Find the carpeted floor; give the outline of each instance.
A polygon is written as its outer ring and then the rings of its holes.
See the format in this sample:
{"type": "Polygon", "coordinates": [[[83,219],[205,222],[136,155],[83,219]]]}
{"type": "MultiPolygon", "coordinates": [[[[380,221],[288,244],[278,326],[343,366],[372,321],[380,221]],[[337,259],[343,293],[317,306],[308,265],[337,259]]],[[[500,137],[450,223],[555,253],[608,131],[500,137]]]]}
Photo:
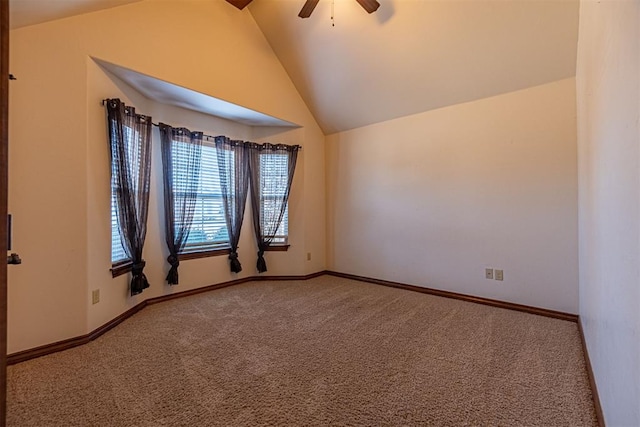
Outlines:
{"type": "Polygon", "coordinates": [[[90,344],[13,366],[8,369],[8,426],[227,426],[279,425],[384,426],[411,425],[456,426],[596,426],[596,420],[578,331],[575,323],[332,277],[324,276],[308,281],[254,282],[150,306],[90,344]]]}

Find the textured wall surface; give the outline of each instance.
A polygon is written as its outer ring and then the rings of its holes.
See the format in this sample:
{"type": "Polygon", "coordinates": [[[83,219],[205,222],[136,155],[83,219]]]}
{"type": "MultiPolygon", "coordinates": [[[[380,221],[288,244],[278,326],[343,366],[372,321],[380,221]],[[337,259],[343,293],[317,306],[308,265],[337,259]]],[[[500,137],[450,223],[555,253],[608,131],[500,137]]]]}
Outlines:
{"type": "Polygon", "coordinates": [[[640,426],[640,147],[640,1],[583,1],[581,5],[577,70],[579,181],[580,291],[580,313],[606,422],[611,426],[640,426]]]}
{"type": "Polygon", "coordinates": [[[570,78],[520,91],[428,112],[332,135],[327,138],[328,228],[328,266],[337,271],[408,283],[573,313],[578,311],[577,258],[577,181],[575,99],[575,80],[570,78]],[[504,281],[485,280],[484,267],[504,269],[504,281]]]}

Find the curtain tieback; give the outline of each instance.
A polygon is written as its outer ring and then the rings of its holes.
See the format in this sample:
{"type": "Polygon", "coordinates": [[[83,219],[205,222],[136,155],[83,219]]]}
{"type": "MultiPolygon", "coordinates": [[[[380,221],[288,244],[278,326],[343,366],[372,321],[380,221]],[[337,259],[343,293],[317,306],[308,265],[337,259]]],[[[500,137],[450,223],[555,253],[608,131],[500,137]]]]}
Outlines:
{"type": "Polygon", "coordinates": [[[264,249],[260,248],[258,252],[257,267],[258,272],[261,273],[266,272],[267,270],[266,262],[263,255],[264,255],[264,249]]]}
{"type": "Polygon", "coordinates": [[[178,267],[180,263],[178,257],[173,255],[169,255],[167,258],[167,262],[173,267],[177,268],[178,267]]]}
{"type": "Polygon", "coordinates": [[[143,260],[141,260],[141,261],[132,265],[132,274],[135,276],[137,276],[143,273],[144,268],[146,264],[147,263],[143,260]]]}
{"type": "Polygon", "coordinates": [[[229,255],[230,265],[231,272],[238,273],[242,271],[242,267],[240,262],[238,259],[238,254],[236,251],[232,251],[229,255]]]}

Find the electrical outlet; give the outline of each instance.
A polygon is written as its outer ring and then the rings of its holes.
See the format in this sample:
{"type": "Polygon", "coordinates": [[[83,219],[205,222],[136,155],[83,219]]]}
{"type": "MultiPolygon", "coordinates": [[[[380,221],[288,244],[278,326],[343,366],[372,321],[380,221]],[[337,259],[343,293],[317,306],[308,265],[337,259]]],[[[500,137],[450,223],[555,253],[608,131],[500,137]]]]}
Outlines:
{"type": "Polygon", "coordinates": [[[92,291],[92,304],[96,304],[99,303],[100,299],[100,290],[98,289],[92,291]]]}
{"type": "Polygon", "coordinates": [[[311,252],[308,252],[307,255],[307,261],[310,261],[311,259],[311,252]]]}
{"type": "Polygon", "coordinates": [[[499,269],[496,269],[495,272],[495,280],[499,281],[503,281],[504,279],[504,274],[503,270],[499,269]]]}
{"type": "Polygon", "coordinates": [[[493,279],[494,277],[494,270],[491,268],[486,268],[485,271],[485,278],[488,279],[493,279]]]}

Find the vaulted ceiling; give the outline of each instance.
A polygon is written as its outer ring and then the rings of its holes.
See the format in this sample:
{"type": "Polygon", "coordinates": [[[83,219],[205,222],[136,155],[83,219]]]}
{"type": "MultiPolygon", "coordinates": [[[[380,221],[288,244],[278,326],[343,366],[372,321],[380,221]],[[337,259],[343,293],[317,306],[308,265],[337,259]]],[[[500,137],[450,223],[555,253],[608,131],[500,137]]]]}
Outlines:
{"type": "MultiPolygon", "coordinates": [[[[249,8],[235,13],[251,13],[325,133],[329,134],[424,111],[505,93],[574,76],[576,59],[579,1],[575,0],[380,0],[381,7],[370,16],[353,0],[321,0],[310,18],[302,19],[296,17],[304,0],[254,0],[249,8]]],[[[131,2],[136,0],[11,0],[12,28],[131,2]]]]}
{"type": "Polygon", "coordinates": [[[16,28],[31,25],[71,16],[136,2],[142,0],[9,0],[10,4],[10,28],[16,28]]]}
{"type": "Polygon", "coordinates": [[[370,16],[353,0],[321,0],[310,18],[304,20],[296,17],[303,1],[269,0],[254,0],[249,9],[322,128],[328,134],[445,106],[469,101],[546,83],[575,75],[578,23],[578,1],[570,0],[442,0],[379,0],[382,6],[370,16]],[[331,22],[332,6],[335,26],[331,22]]]}

